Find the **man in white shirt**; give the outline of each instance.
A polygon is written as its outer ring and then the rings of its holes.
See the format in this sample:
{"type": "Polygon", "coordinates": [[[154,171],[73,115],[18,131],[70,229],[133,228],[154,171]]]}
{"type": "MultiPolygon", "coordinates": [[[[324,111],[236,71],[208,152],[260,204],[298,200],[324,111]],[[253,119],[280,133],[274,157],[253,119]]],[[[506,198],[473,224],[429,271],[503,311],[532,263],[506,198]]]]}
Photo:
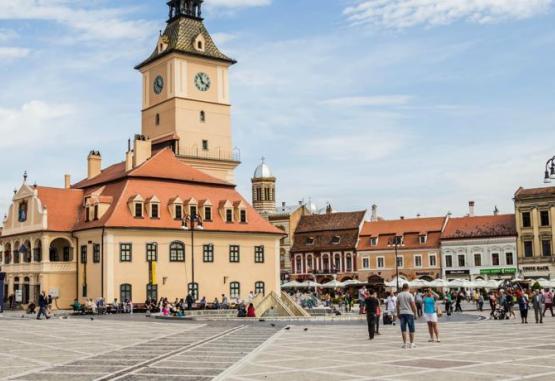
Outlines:
{"type": "Polygon", "coordinates": [[[390,315],[392,320],[392,324],[395,325],[396,316],[397,312],[397,297],[393,291],[391,291],[385,302],[386,306],[386,312],[390,315]]]}

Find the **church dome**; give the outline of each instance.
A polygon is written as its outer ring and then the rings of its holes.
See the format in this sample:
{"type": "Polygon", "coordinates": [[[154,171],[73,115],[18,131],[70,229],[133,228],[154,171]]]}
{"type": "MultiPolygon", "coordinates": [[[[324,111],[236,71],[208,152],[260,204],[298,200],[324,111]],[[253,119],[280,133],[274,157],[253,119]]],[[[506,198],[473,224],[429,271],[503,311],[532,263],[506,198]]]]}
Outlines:
{"type": "Polygon", "coordinates": [[[270,167],[266,164],[265,165],[264,159],[257,167],[254,173],[254,178],[269,178],[273,177],[270,167]]]}

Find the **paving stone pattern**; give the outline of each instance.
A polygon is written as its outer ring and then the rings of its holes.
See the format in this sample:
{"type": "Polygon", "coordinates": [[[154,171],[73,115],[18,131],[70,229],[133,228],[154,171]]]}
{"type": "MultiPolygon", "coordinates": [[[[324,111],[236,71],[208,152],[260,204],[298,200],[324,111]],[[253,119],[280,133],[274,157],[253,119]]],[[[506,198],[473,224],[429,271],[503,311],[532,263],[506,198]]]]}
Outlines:
{"type": "Polygon", "coordinates": [[[317,326],[294,326],[289,330],[280,331],[270,342],[227,375],[226,381],[370,381],[492,381],[535,380],[550,381],[555,379],[555,319],[548,317],[543,325],[530,324],[522,325],[519,320],[503,321],[481,321],[474,323],[448,323],[440,326],[441,343],[430,343],[425,324],[417,324],[416,349],[402,349],[399,326],[381,327],[381,335],[369,342],[364,325],[356,326],[321,325],[317,326]]]}

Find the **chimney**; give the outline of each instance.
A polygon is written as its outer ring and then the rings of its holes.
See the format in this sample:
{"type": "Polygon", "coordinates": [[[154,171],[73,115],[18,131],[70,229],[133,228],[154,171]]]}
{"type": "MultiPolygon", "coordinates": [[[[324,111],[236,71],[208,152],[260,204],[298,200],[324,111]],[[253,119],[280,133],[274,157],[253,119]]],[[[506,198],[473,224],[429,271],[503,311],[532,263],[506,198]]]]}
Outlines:
{"type": "Polygon", "coordinates": [[[327,207],[326,205],[326,214],[332,214],[332,208],[331,204],[328,203],[327,207]]]}
{"type": "Polygon", "coordinates": [[[64,188],[66,189],[70,189],[71,185],[71,176],[69,174],[65,174],[64,177],[64,188]]]}
{"type": "Polygon", "coordinates": [[[133,169],[133,152],[134,151],[130,150],[126,152],[125,157],[125,171],[127,172],[133,169]]]}
{"type": "Polygon", "coordinates": [[[497,206],[496,205],[493,212],[494,216],[497,216],[499,214],[499,210],[497,206]]]}
{"type": "Polygon", "coordinates": [[[403,220],[406,218],[404,216],[400,216],[400,219],[403,220]]]}
{"type": "Polygon", "coordinates": [[[101,173],[101,168],[102,162],[101,155],[99,151],[90,151],[90,152],[87,159],[88,159],[88,172],[87,179],[91,179],[97,176],[101,173]]]}
{"type": "Polygon", "coordinates": [[[134,152],[133,161],[133,166],[134,168],[142,164],[151,157],[152,153],[151,141],[147,139],[144,135],[136,135],[134,142],[134,147],[133,154],[134,152]]]}
{"type": "Polygon", "coordinates": [[[376,221],[378,220],[377,211],[378,206],[375,204],[374,203],[371,207],[371,221],[376,221]]]}
{"type": "Polygon", "coordinates": [[[303,205],[303,201],[301,200],[299,201],[298,202],[299,206],[302,206],[303,205]]]}
{"type": "Polygon", "coordinates": [[[473,201],[469,201],[469,215],[470,217],[474,217],[475,213],[475,202],[473,201]]]}
{"type": "Polygon", "coordinates": [[[286,202],[282,202],[282,207],[285,208],[286,206],[286,202]]]}

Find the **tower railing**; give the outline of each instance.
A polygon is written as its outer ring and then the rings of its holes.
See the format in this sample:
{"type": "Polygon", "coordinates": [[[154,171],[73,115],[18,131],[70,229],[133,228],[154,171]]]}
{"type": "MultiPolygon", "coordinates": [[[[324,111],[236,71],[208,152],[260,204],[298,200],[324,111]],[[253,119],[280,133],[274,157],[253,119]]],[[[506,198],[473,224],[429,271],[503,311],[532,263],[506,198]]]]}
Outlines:
{"type": "Polygon", "coordinates": [[[232,161],[239,162],[241,158],[240,150],[236,148],[232,152],[219,149],[210,149],[206,150],[193,147],[186,148],[179,148],[179,156],[191,158],[206,159],[213,160],[232,161]]]}

